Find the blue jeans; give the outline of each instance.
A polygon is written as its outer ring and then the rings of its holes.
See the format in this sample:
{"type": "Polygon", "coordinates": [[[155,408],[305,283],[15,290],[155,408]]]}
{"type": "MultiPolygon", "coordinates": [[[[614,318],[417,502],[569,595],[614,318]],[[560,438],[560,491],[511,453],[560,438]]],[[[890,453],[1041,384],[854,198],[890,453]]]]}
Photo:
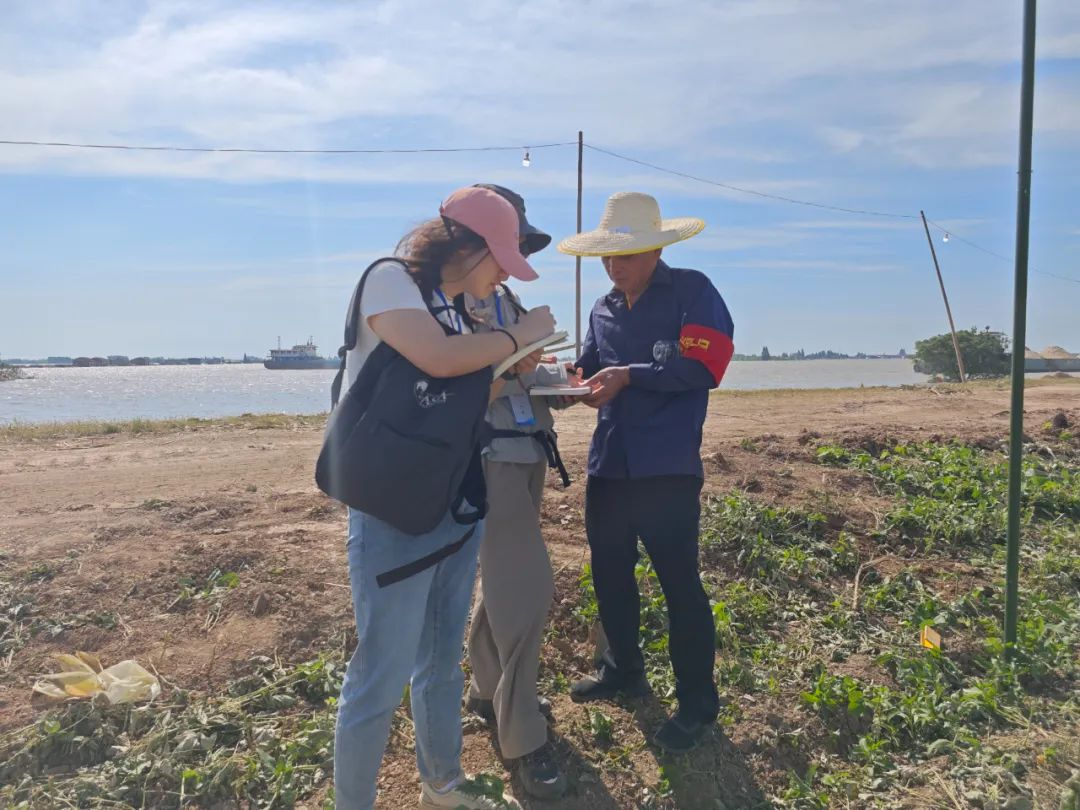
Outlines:
{"type": "Polygon", "coordinates": [[[367,810],[375,804],[377,775],[389,735],[393,713],[400,704],[406,683],[411,684],[411,706],[415,729],[417,765],[422,781],[439,784],[459,776],[462,745],[461,705],[465,677],[461,668],[464,634],[473,590],[482,522],[461,549],[419,573],[381,587],[376,577],[415,561],[461,539],[471,528],[456,523],[448,514],[434,531],[418,536],[408,535],[365,513],[350,508],[347,552],[359,643],[349,663],[340,696],[336,731],[334,781],[338,810],[367,810]]]}

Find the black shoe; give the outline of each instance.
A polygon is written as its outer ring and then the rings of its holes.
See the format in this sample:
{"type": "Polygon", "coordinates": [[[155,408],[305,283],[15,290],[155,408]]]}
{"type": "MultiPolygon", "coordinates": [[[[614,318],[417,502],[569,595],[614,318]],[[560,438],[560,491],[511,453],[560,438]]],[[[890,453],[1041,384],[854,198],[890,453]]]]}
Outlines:
{"type": "Polygon", "coordinates": [[[608,700],[620,696],[635,698],[649,694],[651,689],[644,673],[638,672],[627,675],[620,673],[606,662],[602,662],[595,677],[586,677],[574,683],[569,694],[574,702],[588,702],[596,700],[608,700]]]}
{"type": "Polygon", "coordinates": [[[690,718],[677,713],[666,721],[654,737],[654,742],[661,748],[670,753],[678,754],[685,753],[695,748],[713,725],[715,721],[707,722],[690,718]]]}
{"type": "MultiPolygon", "coordinates": [[[[497,728],[497,720],[492,700],[478,698],[470,696],[466,702],[466,710],[482,719],[489,728],[497,728]]],[[[552,716],[552,708],[549,699],[540,697],[538,701],[539,711],[550,720],[552,716]]]]}
{"type": "Polygon", "coordinates": [[[515,763],[515,769],[526,792],[532,797],[545,800],[557,799],[563,796],[567,787],[567,779],[558,766],[554,749],[551,743],[546,742],[538,749],[517,759],[515,763]]]}

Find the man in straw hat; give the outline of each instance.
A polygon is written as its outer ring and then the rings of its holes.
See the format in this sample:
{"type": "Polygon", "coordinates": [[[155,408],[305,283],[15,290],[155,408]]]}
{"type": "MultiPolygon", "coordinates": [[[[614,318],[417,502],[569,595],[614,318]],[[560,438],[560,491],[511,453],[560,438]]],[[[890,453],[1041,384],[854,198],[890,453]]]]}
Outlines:
{"type": "Polygon", "coordinates": [[[647,194],[623,192],[609,198],[599,228],[564,239],[557,249],[571,255],[600,257],[614,288],[594,304],[577,368],[593,390],[584,400],[599,411],[588,459],[586,522],[594,585],[607,644],[595,675],[574,683],[570,694],[576,702],[646,694],[649,690],[639,643],[639,593],[635,577],[639,539],[644,544],[663,589],[669,612],[669,648],[676,681],[678,709],[654,737],[664,749],[678,753],[693,748],[718,717],[718,697],[714,679],[715,633],[711,609],[698,570],[699,498],[703,480],[700,446],[709,390],[718,385],[733,354],[733,325],[725,303],[709,279],[699,271],[670,267],[661,260],[662,247],[693,237],[705,227],[698,218],[661,219],[658,202],[647,194]]]}

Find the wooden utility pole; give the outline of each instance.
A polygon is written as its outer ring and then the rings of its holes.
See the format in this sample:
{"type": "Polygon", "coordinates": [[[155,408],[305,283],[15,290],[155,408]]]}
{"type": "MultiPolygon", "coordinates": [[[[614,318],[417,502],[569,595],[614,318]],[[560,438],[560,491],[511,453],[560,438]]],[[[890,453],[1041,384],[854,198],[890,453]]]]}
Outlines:
{"type": "Polygon", "coordinates": [[[966,383],[966,375],[953,318],[935,249],[924,212],[920,211],[921,218],[923,223],[940,287],[949,323],[961,383],[966,383]]]}

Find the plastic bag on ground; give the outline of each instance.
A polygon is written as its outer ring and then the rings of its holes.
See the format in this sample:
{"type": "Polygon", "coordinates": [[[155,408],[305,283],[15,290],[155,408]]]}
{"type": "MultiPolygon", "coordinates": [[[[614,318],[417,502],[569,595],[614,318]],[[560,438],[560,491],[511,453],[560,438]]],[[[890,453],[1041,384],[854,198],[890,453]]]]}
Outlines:
{"type": "Polygon", "coordinates": [[[60,672],[43,675],[33,686],[33,691],[54,699],[90,698],[103,693],[111,704],[129,703],[154,699],[160,694],[161,688],[158,679],[136,662],[130,659],[122,661],[107,668],[103,668],[98,658],[91,654],[79,651],[75,655],[59,654],[54,656],[65,669],[60,672]]]}

